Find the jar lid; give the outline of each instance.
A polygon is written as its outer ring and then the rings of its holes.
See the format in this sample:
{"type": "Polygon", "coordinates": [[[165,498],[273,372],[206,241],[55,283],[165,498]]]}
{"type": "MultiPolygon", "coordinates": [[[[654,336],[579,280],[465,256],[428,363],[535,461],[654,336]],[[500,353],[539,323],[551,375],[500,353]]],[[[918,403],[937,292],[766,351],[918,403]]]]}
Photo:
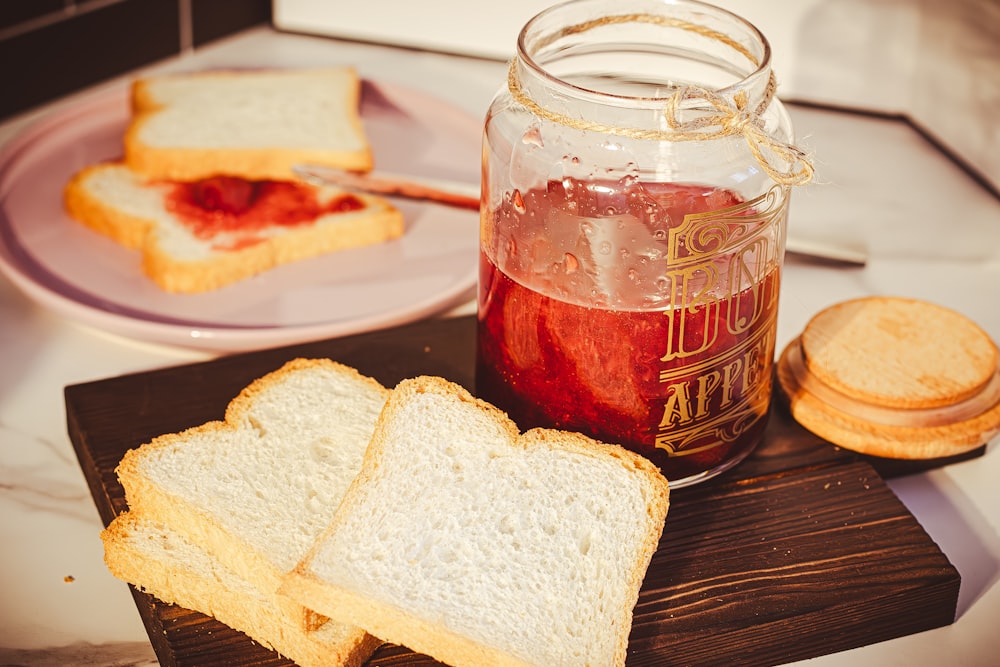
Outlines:
{"type": "Polygon", "coordinates": [[[919,300],[890,297],[867,297],[837,304],[814,315],[801,334],[782,351],[777,367],[778,385],[794,418],[807,429],[834,444],[869,455],[900,459],[928,459],[958,455],[981,446],[1000,432],[1000,353],[988,334],[970,320],[953,310],[919,300]]]}

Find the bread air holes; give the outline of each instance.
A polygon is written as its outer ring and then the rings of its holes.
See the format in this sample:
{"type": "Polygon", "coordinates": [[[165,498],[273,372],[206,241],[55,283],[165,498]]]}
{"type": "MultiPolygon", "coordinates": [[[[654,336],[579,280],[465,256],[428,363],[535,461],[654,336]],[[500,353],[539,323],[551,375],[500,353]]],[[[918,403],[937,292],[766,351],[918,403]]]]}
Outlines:
{"type": "Polygon", "coordinates": [[[459,551],[453,547],[440,547],[436,550],[436,554],[439,560],[442,564],[453,564],[461,561],[461,557],[459,551]]]}
{"type": "Polygon", "coordinates": [[[311,514],[316,514],[322,511],[329,506],[329,502],[327,498],[320,496],[315,490],[311,490],[308,494],[305,500],[305,509],[311,514]]]}
{"type": "Polygon", "coordinates": [[[327,437],[323,437],[315,439],[311,442],[308,448],[310,459],[317,463],[327,465],[336,464],[339,460],[339,453],[345,450],[346,448],[336,443],[333,438],[327,437]]]}
{"type": "Polygon", "coordinates": [[[516,530],[516,525],[514,519],[509,515],[504,515],[499,522],[499,530],[501,534],[508,535],[512,535],[516,530]]]}
{"type": "Polygon", "coordinates": [[[581,555],[586,556],[590,551],[592,543],[592,532],[588,530],[581,530],[577,535],[577,544],[581,555]]]}
{"type": "Polygon", "coordinates": [[[248,415],[248,422],[250,426],[257,434],[260,438],[266,437],[267,433],[267,429],[261,421],[253,415],[248,415]]]}
{"type": "Polygon", "coordinates": [[[460,449],[453,445],[449,445],[444,448],[443,452],[450,461],[448,468],[458,482],[464,481],[465,462],[460,457],[462,453],[460,449]]]}

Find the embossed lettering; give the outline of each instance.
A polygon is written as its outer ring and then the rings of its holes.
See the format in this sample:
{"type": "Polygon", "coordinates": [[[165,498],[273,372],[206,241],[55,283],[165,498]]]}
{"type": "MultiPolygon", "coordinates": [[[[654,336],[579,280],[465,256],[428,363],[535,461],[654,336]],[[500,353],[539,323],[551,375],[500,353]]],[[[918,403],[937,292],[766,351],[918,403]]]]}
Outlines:
{"type": "Polygon", "coordinates": [[[664,407],[663,415],[659,426],[660,428],[669,427],[677,423],[686,423],[692,421],[690,400],[687,382],[682,382],[669,386],[667,389],[668,397],[664,407]]]}
{"type": "Polygon", "coordinates": [[[743,367],[743,361],[741,357],[726,365],[723,370],[723,389],[721,406],[725,407],[732,403],[734,393],[736,389],[736,380],[741,378],[741,371],[743,367]]]}
{"type": "Polygon", "coordinates": [[[697,404],[696,417],[701,418],[709,414],[709,402],[712,394],[719,385],[721,377],[719,371],[712,371],[703,375],[698,378],[697,404]]]}
{"type": "Polygon", "coordinates": [[[787,201],[782,190],[776,187],[750,202],[702,214],[686,215],[681,225],[670,229],[671,253],[666,259],[665,274],[673,288],[671,303],[664,313],[669,319],[663,350],[657,350],[662,365],[657,370],[664,403],[654,444],[672,456],[687,456],[739,441],[748,432],[758,428],[769,407],[781,254],[780,227],[785,218],[787,201]]]}

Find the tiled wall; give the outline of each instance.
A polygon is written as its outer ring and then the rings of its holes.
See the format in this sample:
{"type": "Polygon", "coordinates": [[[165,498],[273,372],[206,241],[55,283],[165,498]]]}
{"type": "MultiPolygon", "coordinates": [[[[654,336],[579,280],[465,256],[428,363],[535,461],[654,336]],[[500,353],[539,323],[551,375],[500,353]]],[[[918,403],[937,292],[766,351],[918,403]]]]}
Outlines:
{"type": "Polygon", "coordinates": [[[0,121],[74,91],[255,25],[271,23],[271,0],[0,0],[0,121]]]}

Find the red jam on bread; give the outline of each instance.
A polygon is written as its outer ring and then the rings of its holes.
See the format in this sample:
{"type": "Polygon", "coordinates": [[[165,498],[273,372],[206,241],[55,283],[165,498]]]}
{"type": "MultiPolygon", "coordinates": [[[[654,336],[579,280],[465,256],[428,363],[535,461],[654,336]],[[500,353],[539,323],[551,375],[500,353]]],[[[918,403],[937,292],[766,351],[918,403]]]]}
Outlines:
{"type": "Polygon", "coordinates": [[[175,183],[166,198],[166,208],[188,227],[197,238],[210,239],[221,233],[236,231],[252,232],[275,226],[287,227],[311,224],[324,215],[356,211],[364,208],[363,202],[352,194],[341,194],[325,202],[319,200],[314,189],[301,183],[268,180],[250,181],[237,177],[218,176],[189,183],[175,183]]]}

